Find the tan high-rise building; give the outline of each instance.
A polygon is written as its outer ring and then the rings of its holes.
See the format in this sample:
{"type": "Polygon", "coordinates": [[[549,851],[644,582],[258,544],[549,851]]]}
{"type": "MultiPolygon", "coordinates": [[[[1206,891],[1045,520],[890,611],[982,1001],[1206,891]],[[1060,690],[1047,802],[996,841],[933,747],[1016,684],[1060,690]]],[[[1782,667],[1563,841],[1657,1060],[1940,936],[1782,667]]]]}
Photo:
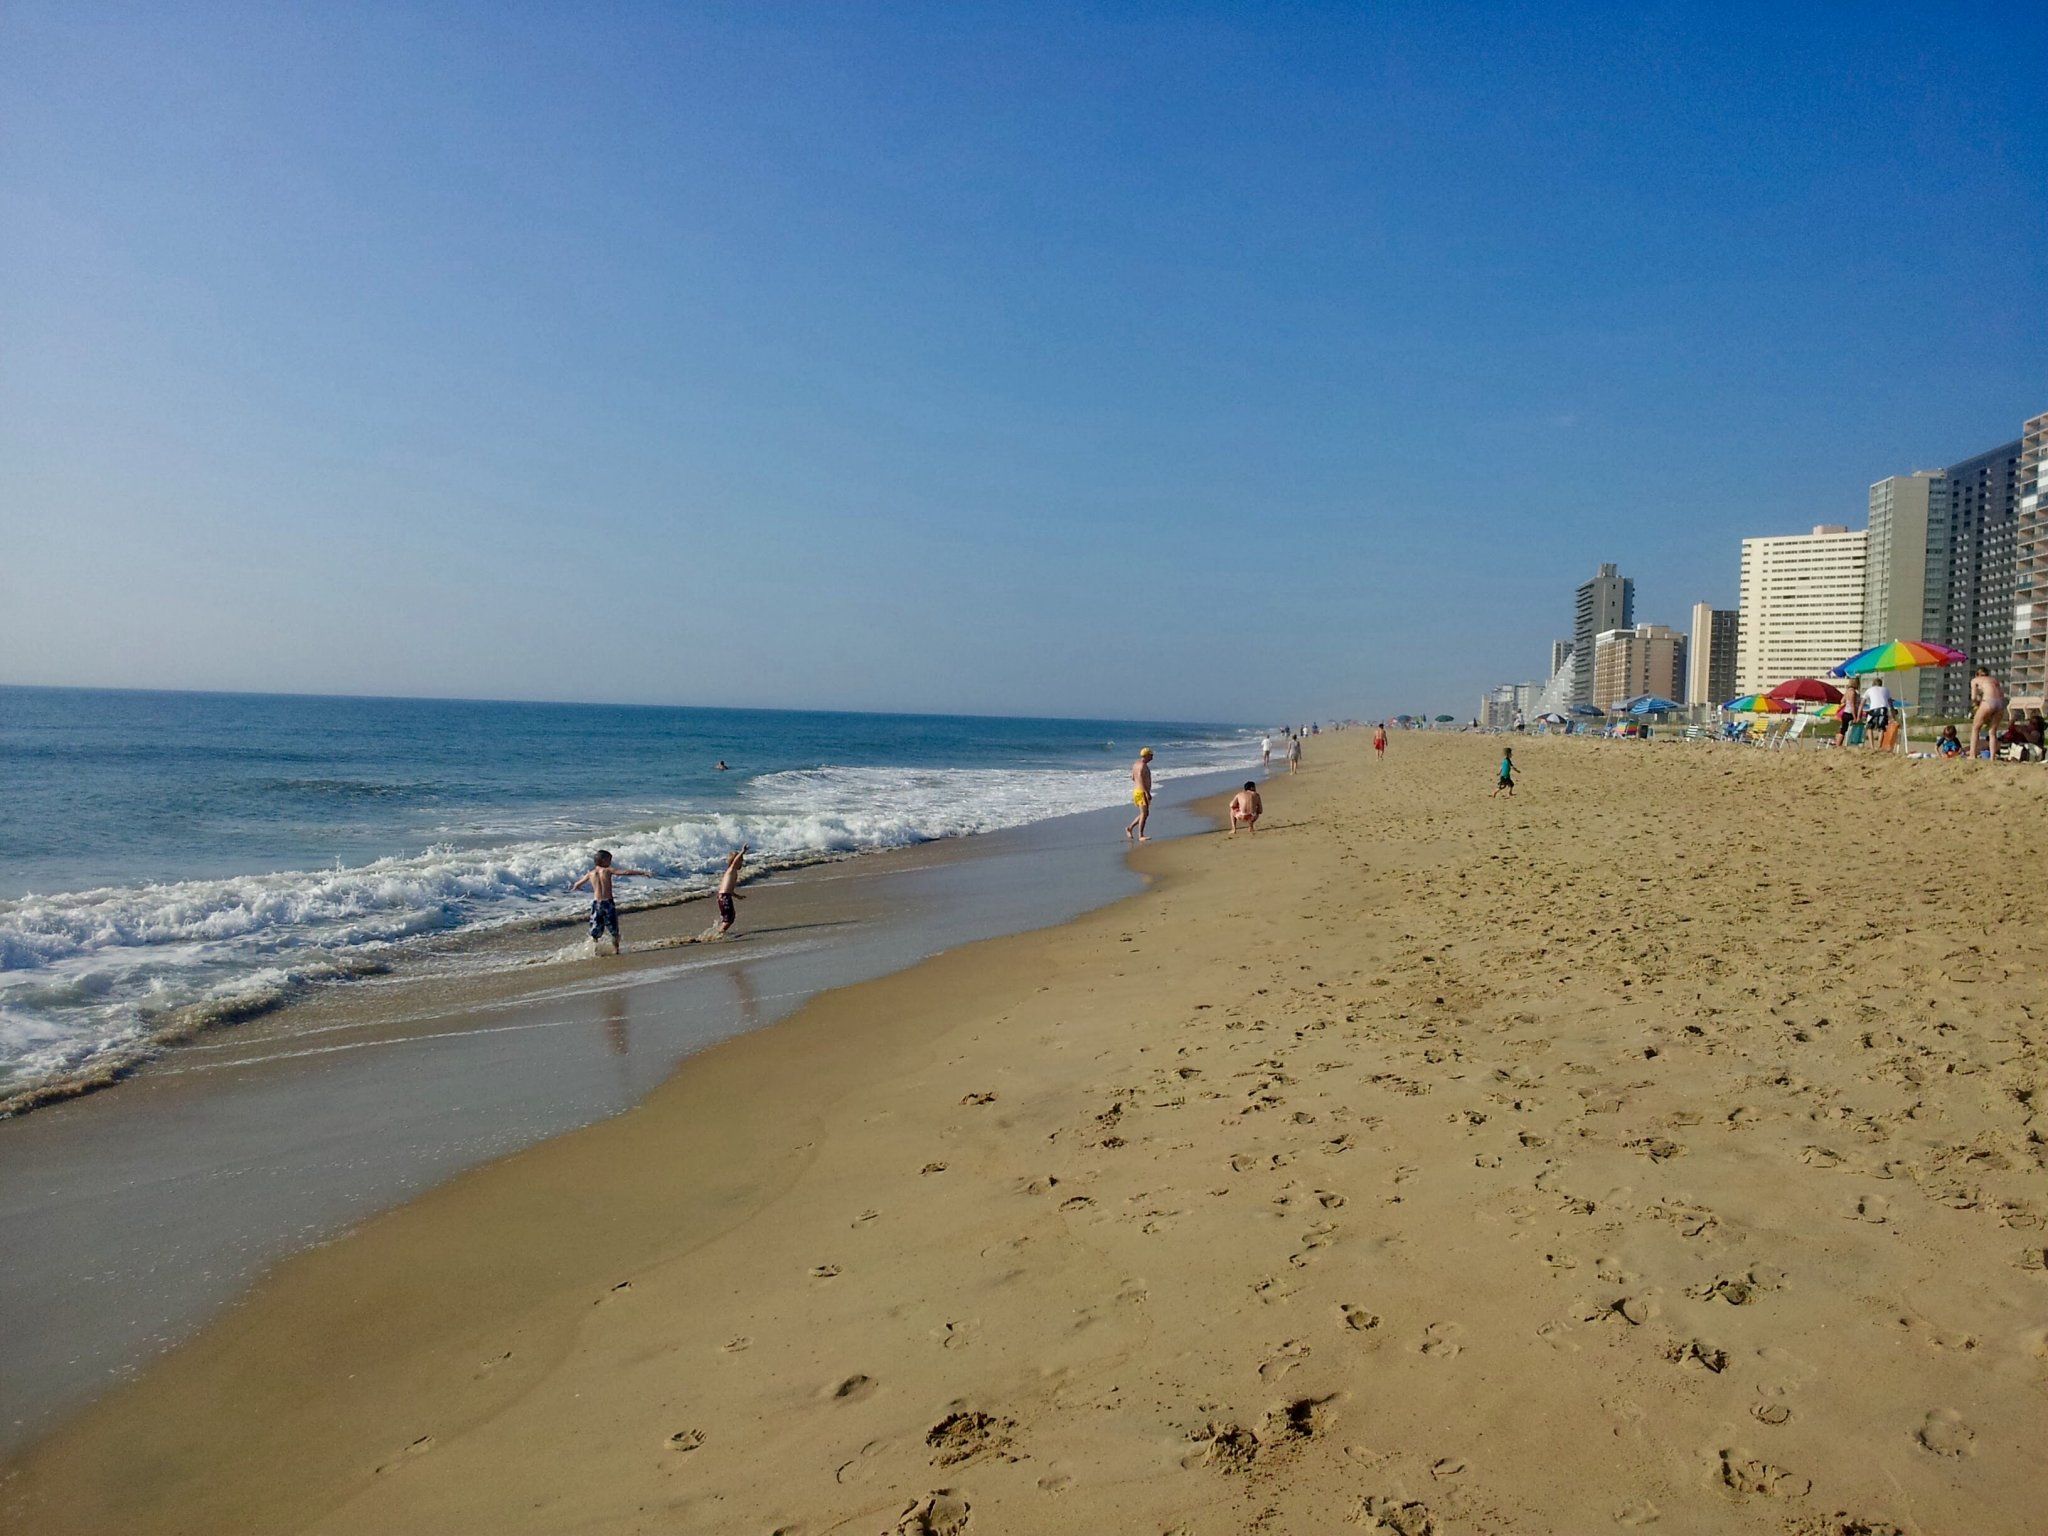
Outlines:
{"type": "MultiPolygon", "coordinates": [[[[1950,488],[1944,471],[1922,471],[1881,480],[1870,487],[1862,625],[1859,643],[1832,660],[1830,666],[1859,649],[1893,640],[1939,639],[1929,619],[1928,559],[1930,527],[1946,526],[1950,488]]],[[[1886,679],[1893,701],[1918,707],[1924,674],[1911,670],[1886,679]]]]}
{"type": "Polygon", "coordinates": [[[1698,603],[1693,609],[1691,633],[1687,649],[1687,688],[1682,700],[1691,705],[1726,703],[1735,696],[1739,611],[1715,609],[1709,603],[1698,603]]]}
{"type": "Polygon", "coordinates": [[[1755,538],[1743,540],[1735,693],[1763,692],[1793,677],[1819,676],[1863,648],[1867,530],[1850,531],[1839,525],[1822,525],[1808,535],[1755,538]]]}
{"type": "Polygon", "coordinates": [[[1602,632],[1595,640],[1592,703],[1605,711],[1641,695],[1651,694],[1682,703],[1685,672],[1686,637],[1675,630],[1663,625],[1645,624],[1602,632]]]}

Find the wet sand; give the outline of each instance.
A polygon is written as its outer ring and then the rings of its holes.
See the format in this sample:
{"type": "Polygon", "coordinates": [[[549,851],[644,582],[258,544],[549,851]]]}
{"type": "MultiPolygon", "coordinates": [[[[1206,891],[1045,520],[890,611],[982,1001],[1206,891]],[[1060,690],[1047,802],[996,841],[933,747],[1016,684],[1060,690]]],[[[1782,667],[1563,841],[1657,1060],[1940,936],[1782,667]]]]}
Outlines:
{"type": "Polygon", "coordinates": [[[2037,1531],[2048,1404],[2048,1199],[2042,1177],[2044,938],[2022,893],[1985,877],[1977,828],[2030,848],[2040,839],[2048,777],[2033,771],[1677,744],[1528,741],[1518,797],[1489,801],[1495,742],[1398,736],[1384,765],[1361,738],[1323,738],[1300,778],[1271,781],[1266,831],[1156,845],[1138,856],[1150,889],[1057,929],[977,944],[811,1002],[781,1023],[704,1050],[635,1110],[480,1168],[279,1269],[215,1326],[8,1467],[0,1513],[30,1531],[1027,1531],[1737,1532],[2005,1536],[2037,1531]]]}
{"type": "MultiPolygon", "coordinates": [[[[592,959],[581,922],[515,926],[440,947],[438,977],[416,971],[312,990],[300,1003],[192,1037],[114,1088],[0,1121],[0,1218],[11,1245],[0,1275],[0,1336],[10,1341],[0,1379],[0,1453],[17,1447],[190,1334],[273,1263],[479,1163],[631,1107],[661,1083],[686,1056],[730,1035],[771,1024],[823,990],[891,972],[958,943],[1047,925],[1136,890],[1114,808],[992,834],[873,854],[750,878],[734,937],[696,944],[715,916],[707,899],[626,911],[624,956],[592,959]]],[[[1184,808],[1208,779],[1169,781],[1157,824],[1167,836],[1206,825],[1184,808]]]]}

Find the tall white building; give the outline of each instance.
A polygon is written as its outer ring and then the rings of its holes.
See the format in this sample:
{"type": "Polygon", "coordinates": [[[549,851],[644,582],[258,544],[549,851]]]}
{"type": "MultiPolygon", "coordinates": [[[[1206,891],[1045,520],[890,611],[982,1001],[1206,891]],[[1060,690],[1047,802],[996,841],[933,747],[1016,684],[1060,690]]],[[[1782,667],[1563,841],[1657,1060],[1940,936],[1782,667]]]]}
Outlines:
{"type": "Polygon", "coordinates": [[[1827,670],[1863,648],[1868,531],[1823,524],[1808,535],[1745,539],[1742,546],[1735,690],[1740,694],[1763,691],[1791,678],[1824,676],[1827,670]]]}
{"type": "Polygon", "coordinates": [[[2011,693],[2033,700],[2048,698],[2048,412],[2026,421],[2016,475],[2017,543],[2011,693]]]}

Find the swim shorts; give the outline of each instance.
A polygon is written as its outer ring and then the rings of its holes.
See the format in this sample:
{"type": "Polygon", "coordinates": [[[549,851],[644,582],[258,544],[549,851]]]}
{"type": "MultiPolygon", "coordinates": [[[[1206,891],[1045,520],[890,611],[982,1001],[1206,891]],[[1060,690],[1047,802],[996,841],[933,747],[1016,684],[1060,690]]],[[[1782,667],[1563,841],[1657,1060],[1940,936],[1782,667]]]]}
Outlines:
{"type": "Polygon", "coordinates": [[[736,920],[736,914],[734,898],[730,893],[718,892],[716,896],[717,909],[722,922],[730,926],[736,920]]]}
{"type": "Polygon", "coordinates": [[[1134,804],[1141,808],[1147,806],[1149,799],[1147,792],[1141,788],[1134,788],[1132,799],[1134,804]]]}
{"type": "Polygon", "coordinates": [[[592,901],[590,921],[590,936],[593,941],[597,940],[608,930],[615,942],[619,937],[619,928],[615,902],[610,899],[592,901]]]}

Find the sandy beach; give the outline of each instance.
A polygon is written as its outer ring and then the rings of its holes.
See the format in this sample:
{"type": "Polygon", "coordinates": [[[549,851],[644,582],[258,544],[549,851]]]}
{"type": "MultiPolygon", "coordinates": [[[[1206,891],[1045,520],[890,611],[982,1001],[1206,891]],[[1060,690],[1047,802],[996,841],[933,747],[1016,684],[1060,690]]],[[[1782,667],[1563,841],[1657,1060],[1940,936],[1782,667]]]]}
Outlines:
{"type": "Polygon", "coordinates": [[[1149,889],[1059,928],[976,944],[811,1002],[784,1021],[696,1055],[635,1110],[487,1165],[280,1267],[215,1326],[6,1466],[0,1524],[32,1532],[1183,1532],[1575,1533],[1616,1528],[1834,1536],[2016,1536],[2041,1530],[2042,1446],[2048,1443],[2048,1207],[2040,1117],[2045,942],[1998,850],[2039,843],[2048,777],[2034,770],[1692,745],[1528,740],[1517,797],[1489,801],[1497,740],[1399,735],[1380,764],[1362,734],[1310,740],[1304,773],[1270,779],[1261,832],[1156,843],[1135,856],[1149,889]]]}

